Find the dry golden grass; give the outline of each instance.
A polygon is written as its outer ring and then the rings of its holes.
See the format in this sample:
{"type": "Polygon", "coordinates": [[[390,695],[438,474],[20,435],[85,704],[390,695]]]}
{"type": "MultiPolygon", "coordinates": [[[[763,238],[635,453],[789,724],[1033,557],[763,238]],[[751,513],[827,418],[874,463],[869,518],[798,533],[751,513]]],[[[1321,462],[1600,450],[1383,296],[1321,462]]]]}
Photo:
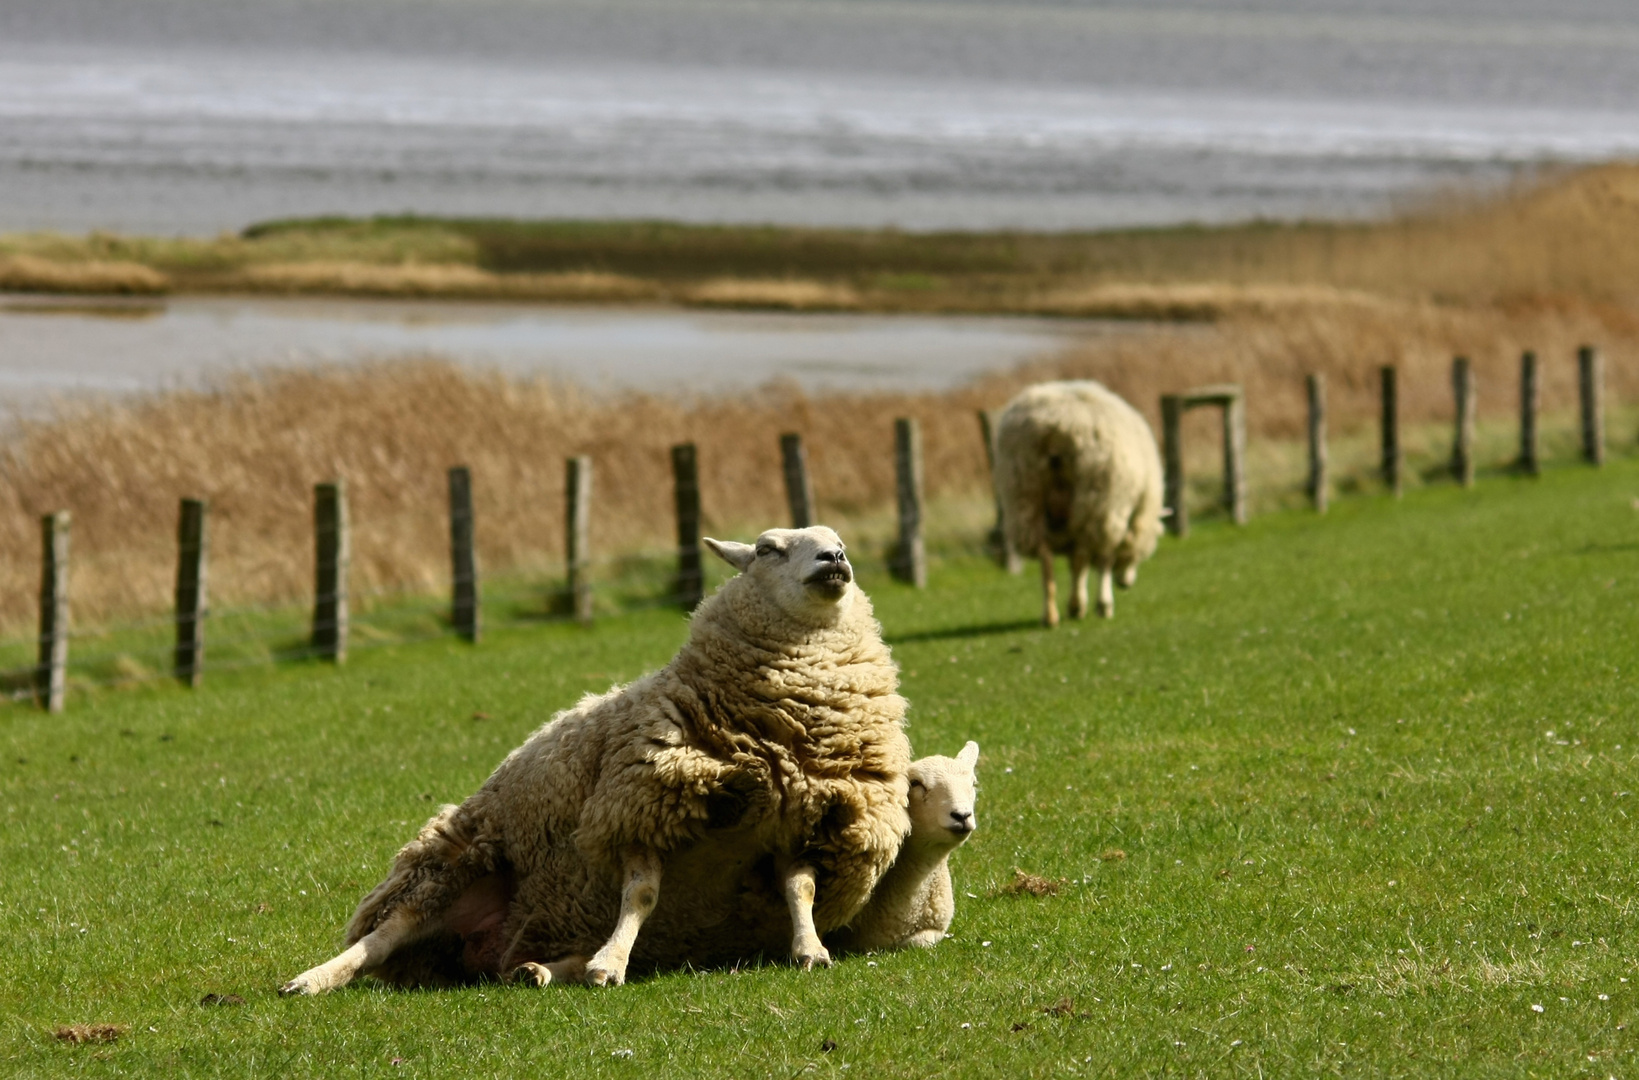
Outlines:
{"type": "Polygon", "coordinates": [[[727,278],[716,278],[680,291],[679,297],[684,303],[705,307],[750,308],[800,311],[817,310],[856,310],[862,303],[859,293],[851,287],[811,281],[786,279],[754,280],[727,278]]]}
{"type": "Polygon", "coordinates": [[[170,280],[161,272],[136,262],[91,260],[64,262],[27,254],[0,255],[0,290],[22,292],[146,295],[162,294],[169,290],[170,280]]]}
{"type": "Polygon", "coordinates": [[[1388,302],[1366,293],[1319,285],[1235,285],[1213,283],[1205,284],[1096,284],[1067,287],[1045,293],[1034,305],[1041,314],[1096,318],[1110,318],[1173,322],[1214,321],[1247,316],[1275,316],[1295,312],[1329,311],[1340,307],[1380,307],[1388,302]]]}
{"type": "MultiPolygon", "coordinates": [[[[213,505],[212,591],[218,608],[253,601],[299,600],[310,586],[311,485],[338,476],[348,479],[355,531],[354,574],[359,588],[439,590],[446,578],[445,472],[458,462],[473,469],[480,555],[486,568],[552,574],[562,556],[563,459],[584,452],[596,461],[593,545],[602,554],[664,548],[673,542],[669,447],[684,440],[698,444],[706,531],[743,537],[787,518],[777,449],[780,432],[804,433],[822,517],[845,530],[866,559],[892,529],[892,420],[915,415],[923,424],[926,477],[938,528],[978,541],[990,519],[987,470],[974,411],[999,406],[1028,382],[1055,377],[1098,377],[1155,419],[1159,394],[1209,382],[1235,381],[1247,386],[1255,509],[1297,500],[1303,476],[1304,375],[1318,370],[1329,377],[1335,469],[1344,487],[1365,485],[1375,453],[1378,366],[1398,364],[1411,465],[1434,466],[1449,449],[1450,356],[1468,354],[1477,372],[1485,460],[1501,464],[1510,455],[1520,350],[1538,350],[1544,413],[1565,417],[1575,404],[1574,349],[1595,342],[1608,353],[1608,388],[1616,401],[1639,402],[1639,318],[1622,309],[1561,302],[1460,310],[1426,304],[1298,304],[1280,311],[1093,339],[1058,359],[945,393],[811,396],[782,385],[734,398],[670,399],[647,395],[595,396],[570,386],[477,373],[433,360],[239,378],[214,389],[64,407],[52,418],[20,422],[4,448],[0,487],[0,544],[14,553],[38,550],[38,515],[64,508],[74,512],[74,606],[82,623],[166,609],[172,584],[176,504],[179,497],[208,497],[213,505]]],[[[0,567],[0,622],[14,632],[30,625],[37,567],[26,557],[0,567]]],[[[1205,480],[1217,466],[1215,418],[1191,413],[1185,434],[1193,466],[1205,480]]],[[[1614,408],[1611,440],[1633,441],[1614,408]]]]}
{"type": "Polygon", "coordinates": [[[656,298],[656,290],[648,283],[619,275],[591,272],[501,275],[469,265],[412,263],[380,264],[352,261],[310,261],[252,265],[216,278],[220,288],[259,293],[306,294],[407,298],[511,298],[574,302],[626,302],[656,298]]]}

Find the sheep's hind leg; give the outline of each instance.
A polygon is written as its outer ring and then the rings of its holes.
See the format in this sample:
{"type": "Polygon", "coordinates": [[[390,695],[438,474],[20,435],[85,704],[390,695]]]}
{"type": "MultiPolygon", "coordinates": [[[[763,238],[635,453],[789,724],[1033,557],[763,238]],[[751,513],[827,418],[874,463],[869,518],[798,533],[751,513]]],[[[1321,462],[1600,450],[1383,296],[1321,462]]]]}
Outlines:
{"type": "Polygon", "coordinates": [[[541,987],[554,983],[579,983],[585,981],[589,961],[583,956],[572,956],[561,960],[547,963],[527,962],[519,965],[508,974],[507,981],[541,987]]]}
{"type": "Polygon", "coordinates": [[[1085,553],[1077,550],[1071,553],[1070,560],[1072,580],[1072,592],[1068,607],[1069,616],[1073,619],[1080,619],[1086,616],[1088,605],[1089,559],[1085,553]]]}
{"type": "Polygon", "coordinates": [[[632,948],[642,924],[657,904],[662,870],[661,860],[657,854],[645,848],[633,847],[623,857],[622,871],[623,885],[620,910],[614,932],[586,966],[584,982],[593,986],[615,986],[623,983],[632,948]]]}
{"type": "Polygon", "coordinates": [[[1038,556],[1041,562],[1043,594],[1044,595],[1043,622],[1049,629],[1058,626],[1059,618],[1056,597],[1056,585],[1053,561],[1053,554],[1048,544],[1044,541],[1039,549],[1038,556]]]}
{"type": "Polygon", "coordinates": [[[1114,581],[1112,568],[1104,565],[1100,570],[1100,580],[1097,611],[1100,616],[1106,618],[1113,618],[1114,608],[1114,581]]]}
{"type": "Polygon", "coordinates": [[[783,875],[783,889],[793,927],[792,959],[803,970],[810,970],[816,966],[830,967],[830,953],[821,942],[813,918],[813,910],[816,888],[816,875],[813,866],[804,863],[791,865],[783,875]]]}
{"type": "Polygon", "coordinates": [[[278,992],[282,995],[316,995],[346,985],[362,972],[380,965],[399,947],[415,936],[420,927],[419,922],[401,909],[387,918],[374,930],[332,959],[299,975],[282,986],[278,992]]]}

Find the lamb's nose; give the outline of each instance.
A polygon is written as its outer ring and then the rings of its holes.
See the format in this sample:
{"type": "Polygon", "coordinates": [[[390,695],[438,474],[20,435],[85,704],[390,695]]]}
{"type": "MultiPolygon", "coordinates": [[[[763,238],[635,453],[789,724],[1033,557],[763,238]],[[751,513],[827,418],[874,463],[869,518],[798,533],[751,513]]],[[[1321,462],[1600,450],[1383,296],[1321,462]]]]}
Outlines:
{"type": "Polygon", "coordinates": [[[819,561],[826,562],[846,562],[846,557],[844,552],[840,549],[830,549],[819,551],[816,557],[819,561]]]}
{"type": "Polygon", "coordinates": [[[964,831],[971,831],[973,827],[973,811],[951,810],[950,815],[955,823],[955,828],[964,831]]]}

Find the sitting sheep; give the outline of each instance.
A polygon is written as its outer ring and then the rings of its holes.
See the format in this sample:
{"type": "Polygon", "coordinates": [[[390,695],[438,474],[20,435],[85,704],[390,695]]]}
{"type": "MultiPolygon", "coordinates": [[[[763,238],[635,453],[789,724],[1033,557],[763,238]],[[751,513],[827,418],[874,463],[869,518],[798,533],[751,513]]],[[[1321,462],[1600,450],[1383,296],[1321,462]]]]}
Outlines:
{"type": "Polygon", "coordinates": [[[955,759],[937,755],[915,760],[909,770],[911,831],[895,862],[880,881],[869,902],[849,926],[833,932],[828,939],[834,949],[851,952],[934,945],[945,938],[954,914],[954,895],[947,859],[978,827],[975,816],[977,743],[969,740],[955,759]]]}
{"type": "Polygon", "coordinates": [[[817,527],[764,532],[753,545],[707,540],[709,547],[740,571],[696,610],[686,643],[663,669],[565,710],[531,736],[462,805],[445,807],[399,852],[387,878],[364,898],[347,926],[343,953],[287,982],[281,992],[313,995],[367,973],[398,985],[440,985],[520,972],[536,984],[568,976],[596,985],[619,985],[632,962],[654,967],[689,961],[702,937],[721,936],[738,916],[745,891],[771,879],[789,917],[791,957],[803,968],[830,963],[820,935],[852,921],[894,859],[911,825],[906,812],[909,756],[895,666],[835,532],[817,527]]]}
{"type": "Polygon", "coordinates": [[[1038,384],[1019,393],[997,419],[996,483],[1008,537],[1016,551],[1040,558],[1044,592],[1044,623],[1051,628],[1059,623],[1052,556],[1069,555],[1074,588],[1068,609],[1072,618],[1081,618],[1087,611],[1089,567],[1099,569],[1098,613],[1106,618],[1114,615],[1114,581],[1126,589],[1136,582],[1138,564],[1153,553],[1161,532],[1164,474],[1151,427],[1135,409],[1096,381],[1069,381],[1038,384]]]}

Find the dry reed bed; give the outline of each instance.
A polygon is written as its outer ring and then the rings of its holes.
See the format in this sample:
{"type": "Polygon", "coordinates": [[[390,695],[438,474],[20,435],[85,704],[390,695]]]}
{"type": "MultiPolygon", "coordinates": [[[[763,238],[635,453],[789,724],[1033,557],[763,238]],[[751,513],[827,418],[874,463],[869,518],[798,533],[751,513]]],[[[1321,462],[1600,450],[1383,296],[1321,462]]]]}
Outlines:
{"type": "MultiPolygon", "coordinates": [[[[1405,423],[1443,422],[1451,413],[1450,358],[1461,351],[1476,365],[1481,417],[1504,423],[1516,415],[1518,352],[1534,347],[1542,358],[1543,410],[1564,412],[1575,404],[1574,349],[1595,342],[1608,354],[1608,387],[1616,401],[1639,401],[1639,318],[1622,309],[1565,303],[1479,309],[1328,301],[1285,305],[1278,316],[1250,313],[1210,326],[1175,327],[1093,340],[1057,359],[946,393],[812,396],[780,385],[737,397],[675,400],[640,394],[595,396],[571,386],[473,372],[431,359],[386,361],[361,368],[281,372],[234,379],[213,389],[60,406],[52,419],[17,422],[0,455],[0,544],[15,554],[0,570],[0,627],[17,634],[32,625],[39,515],[62,508],[74,512],[74,605],[80,625],[166,610],[172,584],[177,499],[202,495],[212,502],[212,591],[216,607],[301,599],[310,585],[312,484],[340,475],[351,485],[355,582],[360,589],[438,589],[448,577],[445,469],[460,462],[473,469],[480,555],[486,568],[553,574],[562,555],[563,459],[584,452],[595,459],[593,543],[605,555],[673,544],[669,446],[689,439],[698,444],[706,531],[742,535],[786,519],[776,440],[784,430],[804,433],[823,517],[836,523],[880,522],[893,497],[892,420],[908,414],[923,422],[927,486],[934,499],[982,498],[989,481],[973,410],[998,406],[1030,380],[1066,376],[1099,378],[1155,418],[1160,393],[1226,379],[1247,386],[1255,489],[1296,485],[1297,471],[1268,448],[1298,439],[1305,423],[1304,375],[1315,370],[1328,376],[1335,433],[1375,424],[1379,365],[1400,365],[1405,423]]],[[[1200,465],[1211,457],[1217,436],[1210,417],[1192,416],[1188,432],[1200,465]]]]}

